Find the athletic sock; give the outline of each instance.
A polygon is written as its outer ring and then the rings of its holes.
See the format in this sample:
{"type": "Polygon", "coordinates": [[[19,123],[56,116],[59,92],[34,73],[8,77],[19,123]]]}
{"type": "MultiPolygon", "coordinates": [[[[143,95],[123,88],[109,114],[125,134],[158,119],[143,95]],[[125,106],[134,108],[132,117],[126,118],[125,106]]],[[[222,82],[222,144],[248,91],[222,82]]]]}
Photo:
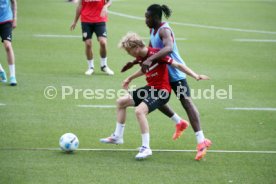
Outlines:
{"type": "Polygon", "coordinates": [[[4,70],[1,64],[0,65],[0,72],[3,72],[4,70]]]}
{"type": "Polygon", "coordinates": [[[101,58],[101,67],[106,66],[107,66],[107,57],[105,58],[101,58]]]}
{"type": "Polygon", "coordinates": [[[182,117],[178,116],[179,115],[175,113],[171,118],[171,120],[175,122],[175,124],[178,124],[180,122],[181,118],[182,117]]]}
{"type": "Polygon", "coordinates": [[[114,133],[115,137],[123,137],[124,132],[125,124],[120,124],[122,123],[117,122],[115,132],[114,133]]]}
{"type": "Polygon", "coordinates": [[[91,60],[87,60],[88,66],[89,69],[94,68],[94,60],[93,59],[91,60]]]}
{"type": "Polygon", "coordinates": [[[149,133],[143,133],[145,134],[141,134],[142,138],[142,146],[149,148],[150,148],[150,144],[149,146],[150,142],[150,137],[149,133]]]}
{"type": "Polygon", "coordinates": [[[9,65],[10,75],[10,77],[15,77],[15,64],[11,64],[13,65],[9,65]]]}
{"type": "Polygon", "coordinates": [[[198,144],[203,142],[205,139],[204,135],[202,130],[199,131],[195,133],[197,142],[198,144]]]}

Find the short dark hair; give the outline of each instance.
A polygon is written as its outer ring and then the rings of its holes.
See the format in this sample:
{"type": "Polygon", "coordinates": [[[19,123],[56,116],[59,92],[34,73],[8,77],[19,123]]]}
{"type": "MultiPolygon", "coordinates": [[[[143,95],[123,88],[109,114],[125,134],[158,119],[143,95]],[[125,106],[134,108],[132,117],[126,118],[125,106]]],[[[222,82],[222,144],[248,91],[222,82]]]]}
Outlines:
{"type": "Polygon", "coordinates": [[[167,18],[169,18],[171,16],[172,12],[170,8],[166,5],[153,4],[151,5],[147,8],[147,11],[151,12],[152,16],[157,16],[161,21],[162,17],[162,12],[164,12],[164,16],[167,18]]]}

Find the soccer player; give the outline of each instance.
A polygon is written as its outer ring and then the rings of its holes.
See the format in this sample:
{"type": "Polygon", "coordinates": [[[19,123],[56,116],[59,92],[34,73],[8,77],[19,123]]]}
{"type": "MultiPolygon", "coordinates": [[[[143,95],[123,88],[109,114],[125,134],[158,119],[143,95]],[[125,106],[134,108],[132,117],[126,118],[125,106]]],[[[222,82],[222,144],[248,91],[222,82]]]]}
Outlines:
{"type": "Polygon", "coordinates": [[[78,21],[79,17],[81,17],[82,34],[85,45],[85,51],[88,64],[88,70],[84,73],[87,75],[91,75],[94,71],[94,62],[92,48],[92,36],[94,32],[97,37],[100,46],[101,68],[102,71],[109,75],[114,75],[114,72],[108,67],[107,62],[107,32],[106,28],[107,16],[107,9],[111,4],[111,0],[80,0],[78,5],[76,11],[75,17],[71,26],[71,30],[74,30],[78,21]]]}
{"type": "MultiPolygon", "coordinates": [[[[145,74],[146,76],[147,85],[143,87],[139,88],[124,96],[119,98],[117,101],[117,119],[116,128],[113,134],[109,137],[100,139],[101,143],[123,144],[123,135],[125,126],[126,116],[126,108],[130,106],[135,106],[135,114],[140,126],[141,133],[142,139],[142,145],[140,148],[139,153],[134,157],[137,159],[143,159],[153,154],[150,148],[150,140],[149,127],[148,122],[146,117],[149,113],[162,106],[166,104],[169,100],[170,96],[171,88],[169,80],[169,75],[167,65],[177,68],[191,76],[197,80],[205,80],[209,79],[208,76],[203,75],[199,75],[194,72],[189,68],[182,64],[175,61],[168,56],[158,59],[151,63],[150,67],[144,74],[141,69],[140,69],[128,77],[123,81],[123,87],[127,90],[129,85],[132,80],[145,74]]],[[[157,53],[158,53],[159,49],[149,48],[151,47],[146,47],[144,43],[140,37],[135,33],[129,33],[125,36],[124,36],[119,44],[119,46],[127,51],[131,56],[136,57],[136,61],[141,65],[146,59],[157,53]]]]}
{"type": "MultiPolygon", "coordinates": [[[[150,46],[154,48],[158,48],[161,50],[159,52],[153,55],[143,62],[143,69],[146,70],[150,66],[153,61],[161,58],[168,55],[176,61],[185,65],[184,61],[181,57],[178,50],[174,34],[171,28],[167,22],[162,22],[162,16],[164,12],[165,18],[169,18],[171,14],[171,10],[166,5],[152,4],[147,9],[145,16],[146,20],[146,24],[150,29],[150,46]]],[[[180,71],[176,68],[169,66],[170,84],[173,90],[177,96],[186,112],[196,136],[197,144],[197,152],[195,160],[201,160],[205,156],[208,147],[210,147],[212,143],[209,139],[206,139],[201,128],[200,123],[199,113],[190,96],[190,90],[188,84],[186,80],[186,75],[180,71]]],[[[173,136],[174,141],[175,140],[180,137],[185,129],[185,125],[182,123],[176,123],[176,130],[173,136]]],[[[166,105],[158,109],[163,113],[169,117],[173,120],[178,119],[170,108],[166,105]]],[[[135,61],[126,64],[122,71],[125,71],[133,66],[137,62],[135,61]]]]}
{"type": "MultiPolygon", "coordinates": [[[[17,4],[16,0],[1,0],[0,3],[0,34],[2,41],[4,47],[6,52],[8,64],[9,65],[10,77],[10,85],[12,86],[16,86],[17,84],[15,73],[15,60],[14,51],[12,45],[12,29],[16,28],[17,24],[17,4]]],[[[0,63],[0,77],[2,82],[7,82],[7,79],[6,74],[0,63]]]]}

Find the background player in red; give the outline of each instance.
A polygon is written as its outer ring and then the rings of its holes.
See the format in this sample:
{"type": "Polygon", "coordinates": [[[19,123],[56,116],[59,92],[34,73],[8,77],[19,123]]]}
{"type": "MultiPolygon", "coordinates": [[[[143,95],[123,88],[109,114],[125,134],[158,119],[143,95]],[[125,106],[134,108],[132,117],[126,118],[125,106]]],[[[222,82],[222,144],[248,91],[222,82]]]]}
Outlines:
{"type": "Polygon", "coordinates": [[[79,17],[81,17],[82,34],[85,45],[85,52],[88,64],[88,70],[84,73],[87,75],[91,75],[94,71],[94,62],[92,48],[92,36],[94,32],[97,37],[100,47],[101,66],[101,70],[109,75],[114,75],[114,72],[108,67],[107,62],[107,32],[106,28],[107,16],[107,9],[111,4],[111,0],[80,0],[78,5],[76,11],[75,17],[71,26],[71,30],[74,30],[78,21],[79,17]]]}
{"type": "MultiPolygon", "coordinates": [[[[209,79],[208,76],[203,75],[199,75],[194,72],[186,66],[175,61],[171,57],[166,56],[152,62],[147,71],[144,74],[141,69],[125,79],[123,82],[123,87],[127,90],[129,85],[132,80],[145,74],[147,85],[131,92],[131,94],[128,94],[122,97],[117,100],[117,122],[115,132],[109,137],[99,140],[104,143],[119,144],[123,144],[123,136],[125,124],[126,116],[126,108],[130,106],[135,106],[135,112],[137,120],[140,126],[142,139],[142,145],[138,153],[135,158],[138,159],[143,159],[153,154],[150,148],[150,142],[149,127],[146,115],[158,108],[164,105],[169,101],[171,90],[169,79],[169,73],[166,65],[170,65],[177,68],[183,72],[191,76],[197,80],[204,80],[209,79]]],[[[149,48],[151,47],[146,47],[144,43],[140,37],[135,33],[129,33],[124,37],[123,37],[119,45],[120,47],[125,49],[131,56],[136,57],[136,61],[141,65],[147,58],[157,53],[160,49],[149,48]]]]}

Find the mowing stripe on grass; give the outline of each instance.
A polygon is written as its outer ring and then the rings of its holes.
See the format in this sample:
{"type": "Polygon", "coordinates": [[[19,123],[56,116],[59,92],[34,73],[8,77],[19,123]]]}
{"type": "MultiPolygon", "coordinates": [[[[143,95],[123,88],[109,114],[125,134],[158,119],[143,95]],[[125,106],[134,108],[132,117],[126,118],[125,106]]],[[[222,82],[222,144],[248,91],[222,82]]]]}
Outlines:
{"type": "Polygon", "coordinates": [[[240,42],[262,42],[275,43],[276,41],[276,40],[264,39],[233,39],[233,41],[240,42]]]}
{"type": "MultiPolygon", "coordinates": [[[[212,29],[228,31],[232,31],[245,32],[252,33],[269,34],[276,34],[276,32],[272,31],[256,30],[243,29],[237,28],[222,27],[216,26],[212,26],[197,24],[188,23],[174,22],[168,22],[171,24],[183,26],[194,27],[208,29],[212,29]]],[[[109,13],[110,14],[119,16],[132,19],[139,20],[143,20],[144,22],[145,18],[144,17],[134,16],[117,12],[112,11],[108,11],[109,13]]]]}
{"type": "Polygon", "coordinates": [[[237,110],[252,111],[276,111],[276,108],[246,108],[235,107],[231,108],[225,108],[225,110],[237,110]]]}
{"type": "MultiPolygon", "coordinates": [[[[84,108],[116,108],[116,106],[114,105],[77,105],[77,107],[84,108]]],[[[133,106],[129,106],[131,107],[127,107],[130,108],[135,108],[133,106]]]]}
{"type": "MultiPolygon", "coordinates": [[[[276,151],[257,151],[247,150],[249,151],[243,150],[208,150],[208,152],[217,153],[239,153],[258,154],[276,154],[276,151]]],[[[0,151],[13,150],[17,150],[22,151],[20,150],[33,151],[61,151],[61,149],[59,148],[0,148],[0,151]]],[[[92,149],[88,148],[81,148],[76,151],[98,151],[123,152],[128,152],[137,151],[140,149],[108,149],[96,148],[92,149]]],[[[152,149],[152,151],[157,152],[197,152],[197,150],[177,150],[159,149],[152,149]]]]}
{"type": "Polygon", "coordinates": [[[73,35],[58,35],[48,34],[50,35],[46,34],[34,34],[33,37],[46,38],[81,38],[81,36],[73,35]]]}
{"type": "MultiPolygon", "coordinates": [[[[241,108],[236,107],[232,108],[225,108],[225,110],[240,110],[255,111],[276,111],[276,108],[241,108]]],[[[116,108],[116,106],[114,105],[77,105],[77,107],[86,108],[116,108]]]]}
{"type": "Polygon", "coordinates": [[[86,108],[116,108],[116,106],[114,105],[77,105],[77,107],[86,108]]]}
{"type": "MultiPolygon", "coordinates": [[[[185,41],[189,39],[185,38],[175,38],[175,40],[181,41],[185,41]]],[[[147,39],[147,40],[151,38],[149,37],[140,37],[145,40],[147,39]]]]}

